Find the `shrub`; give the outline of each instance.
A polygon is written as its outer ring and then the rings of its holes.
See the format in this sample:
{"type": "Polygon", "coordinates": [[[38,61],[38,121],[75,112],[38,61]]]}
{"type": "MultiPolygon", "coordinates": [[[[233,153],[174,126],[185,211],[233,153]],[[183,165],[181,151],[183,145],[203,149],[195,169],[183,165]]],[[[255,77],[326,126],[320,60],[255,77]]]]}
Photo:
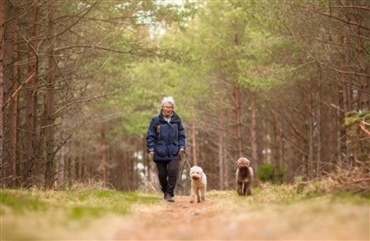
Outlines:
{"type": "Polygon", "coordinates": [[[258,171],[257,176],[260,180],[264,182],[281,183],[283,179],[284,175],[284,170],[280,168],[277,171],[277,176],[275,173],[275,168],[273,164],[265,163],[260,165],[258,171]]]}

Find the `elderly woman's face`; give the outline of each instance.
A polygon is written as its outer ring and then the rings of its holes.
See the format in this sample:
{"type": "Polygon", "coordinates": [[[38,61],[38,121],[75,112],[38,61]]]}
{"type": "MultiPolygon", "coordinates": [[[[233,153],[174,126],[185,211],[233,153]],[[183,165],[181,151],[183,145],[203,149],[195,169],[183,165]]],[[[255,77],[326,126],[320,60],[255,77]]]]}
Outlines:
{"type": "Polygon", "coordinates": [[[168,102],[166,103],[165,103],[162,107],[164,114],[167,116],[171,115],[173,111],[173,107],[174,108],[172,104],[168,102]]]}

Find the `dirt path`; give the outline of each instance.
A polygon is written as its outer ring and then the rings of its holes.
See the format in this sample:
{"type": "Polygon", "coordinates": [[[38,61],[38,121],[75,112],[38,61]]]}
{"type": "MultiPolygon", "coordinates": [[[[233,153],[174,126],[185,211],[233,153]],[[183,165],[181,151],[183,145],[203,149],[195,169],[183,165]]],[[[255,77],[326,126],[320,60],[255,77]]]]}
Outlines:
{"type": "Polygon", "coordinates": [[[121,222],[113,239],[118,240],[369,240],[369,205],[356,205],[352,203],[333,203],[327,199],[322,200],[308,201],[303,203],[288,205],[276,205],[252,204],[241,201],[236,209],[234,204],[236,199],[225,200],[218,197],[209,198],[206,202],[190,204],[188,196],[176,196],[176,203],[169,203],[164,201],[158,206],[147,208],[138,207],[134,215],[125,222],[121,222]]]}
{"type": "Polygon", "coordinates": [[[156,240],[179,240],[177,239],[193,240],[196,236],[194,229],[201,228],[202,230],[206,227],[201,223],[215,215],[216,211],[219,209],[214,201],[210,200],[200,203],[196,203],[190,204],[188,196],[175,196],[176,203],[170,203],[163,201],[160,206],[153,209],[141,210],[136,210],[137,214],[133,218],[132,223],[119,232],[117,238],[121,239],[156,240]]]}

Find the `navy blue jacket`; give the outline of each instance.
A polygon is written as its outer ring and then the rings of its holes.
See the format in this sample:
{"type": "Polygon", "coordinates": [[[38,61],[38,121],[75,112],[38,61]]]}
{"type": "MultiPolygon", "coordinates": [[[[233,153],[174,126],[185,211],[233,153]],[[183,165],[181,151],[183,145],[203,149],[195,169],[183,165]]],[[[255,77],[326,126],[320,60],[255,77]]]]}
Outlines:
{"type": "Polygon", "coordinates": [[[179,154],[180,147],[185,149],[186,143],[185,131],[180,117],[174,112],[169,123],[166,121],[161,110],[159,115],[152,118],[149,128],[148,128],[146,140],[147,140],[147,148],[148,152],[154,151],[153,161],[163,161],[178,160],[181,158],[179,154]]]}

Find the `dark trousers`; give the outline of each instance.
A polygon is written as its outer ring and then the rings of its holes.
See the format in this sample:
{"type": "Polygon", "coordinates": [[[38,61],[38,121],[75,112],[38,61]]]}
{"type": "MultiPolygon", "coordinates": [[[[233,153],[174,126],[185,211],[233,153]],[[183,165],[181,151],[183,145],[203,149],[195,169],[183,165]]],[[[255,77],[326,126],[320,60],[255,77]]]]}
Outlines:
{"type": "Polygon", "coordinates": [[[162,192],[165,194],[170,194],[173,198],[174,194],[174,190],[176,185],[178,172],[179,164],[179,160],[173,160],[171,161],[160,161],[156,162],[157,167],[158,171],[158,176],[161,187],[162,192]]]}

